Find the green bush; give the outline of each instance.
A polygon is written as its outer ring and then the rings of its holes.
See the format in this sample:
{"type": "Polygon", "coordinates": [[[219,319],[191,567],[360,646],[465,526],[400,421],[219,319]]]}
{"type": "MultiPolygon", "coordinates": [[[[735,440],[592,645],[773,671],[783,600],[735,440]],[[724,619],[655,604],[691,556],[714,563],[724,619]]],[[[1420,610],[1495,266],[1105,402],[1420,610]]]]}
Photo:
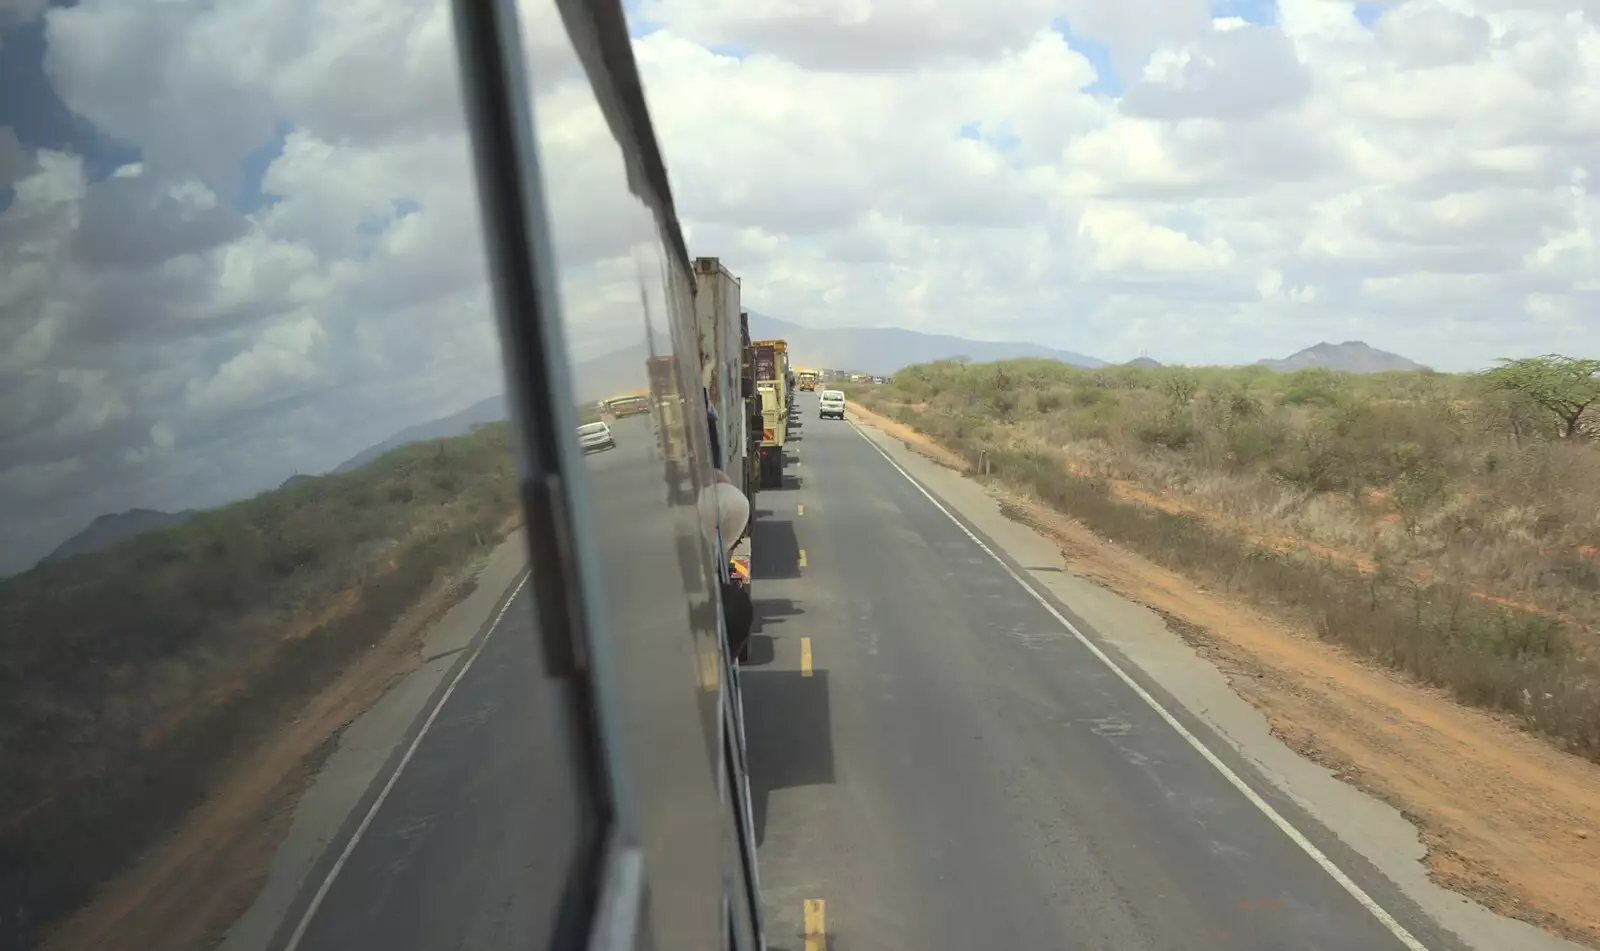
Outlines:
{"type": "MultiPolygon", "coordinates": [[[[906,369],[866,396],[874,408],[889,413],[970,458],[987,450],[991,477],[1022,489],[1167,566],[1302,616],[1321,634],[1478,705],[1509,711],[1590,758],[1600,759],[1600,672],[1573,647],[1575,634],[1563,611],[1596,612],[1600,562],[1578,550],[1600,544],[1600,451],[1561,436],[1538,411],[1469,377],[1430,373],[1350,375],[1317,368],[1279,375],[1267,369],[1109,367],[1088,371],[1032,360],[980,365],[949,361],[906,369]],[[1240,495],[1246,505],[1286,503],[1324,492],[1362,501],[1386,494],[1400,519],[1415,551],[1446,557],[1427,585],[1386,570],[1373,575],[1310,553],[1282,555],[1201,520],[1120,501],[1105,483],[1069,472],[1064,448],[1070,443],[1133,477],[1198,481],[1212,471],[1269,494],[1273,480],[1293,486],[1294,494],[1240,495]],[[1499,582],[1529,585],[1543,611],[1521,610],[1479,594],[1499,582]]],[[[1344,528],[1353,536],[1375,528],[1358,524],[1344,528]]],[[[1382,541],[1368,557],[1388,558],[1382,541]]],[[[1294,516],[1284,516],[1283,530],[1295,532],[1294,516]]],[[[1342,503],[1349,519],[1359,507],[1342,503]]]]}

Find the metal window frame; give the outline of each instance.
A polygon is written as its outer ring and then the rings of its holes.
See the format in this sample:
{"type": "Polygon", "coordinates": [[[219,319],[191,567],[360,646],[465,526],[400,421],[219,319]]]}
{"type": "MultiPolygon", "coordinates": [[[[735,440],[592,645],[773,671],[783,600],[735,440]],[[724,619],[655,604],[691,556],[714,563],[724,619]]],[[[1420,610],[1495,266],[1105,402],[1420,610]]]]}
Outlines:
{"type": "Polygon", "coordinates": [[[452,0],[463,95],[470,133],[490,278],[507,371],[509,415],[515,432],[530,559],[530,584],[547,673],[561,683],[578,742],[589,800],[598,813],[598,838],[569,870],[548,948],[564,951],[630,951],[639,945],[646,884],[634,802],[629,793],[614,662],[606,638],[589,637],[590,630],[606,630],[604,605],[596,586],[600,564],[591,544],[577,529],[592,511],[586,483],[576,448],[566,437],[577,426],[548,220],[533,123],[532,102],[515,0],[452,0]]]}

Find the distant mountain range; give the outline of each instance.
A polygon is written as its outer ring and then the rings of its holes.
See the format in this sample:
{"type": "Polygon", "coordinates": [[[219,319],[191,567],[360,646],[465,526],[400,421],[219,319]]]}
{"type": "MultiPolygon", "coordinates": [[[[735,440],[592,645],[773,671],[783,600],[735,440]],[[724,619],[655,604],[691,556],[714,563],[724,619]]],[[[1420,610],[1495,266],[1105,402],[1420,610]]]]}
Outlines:
{"type": "Polygon", "coordinates": [[[1265,359],[1257,361],[1257,365],[1265,366],[1277,372],[1286,372],[1317,367],[1358,374],[1394,371],[1426,371],[1430,368],[1402,356],[1375,348],[1361,341],[1347,341],[1339,344],[1321,342],[1280,360],[1265,359]]]}
{"type": "MultiPolygon", "coordinates": [[[[908,365],[964,356],[976,363],[1024,357],[1054,359],[1085,368],[1105,366],[1103,360],[1032,343],[981,341],[894,328],[849,328],[817,329],[750,312],[750,331],[753,339],[782,339],[788,342],[791,362],[794,366],[831,368],[886,376],[908,365]]],[[[588,402],[644,386],[642,368],[647,355],[643,344],[615,351],[574,366],[578,400],[588,402]]],[[[656,353],[671,349],[665,337],[656,340],[656,353]]]]}
{"type": "Polygon", "coordinates": [[[143,532],[181,523],[196,513],[191,510],[173,513],[150,509],[136,508],[120,513],[109,513],[97,517],[86,528],[62,542],[57,548],[44,558],[43,562],[55,561],[78,555],[104,550],[143,532]]]}
{"type": "Polygon", "coordinates": [[[871,328],[849,327],[822,329],[803,326],[751,311],[750,316],[751,334],[754,339],[778,338],[787,340],[792,363],[799,366],[839,369],[889,376],[905,366],[964,356],[974,362],[987,362],[1027,357],[1059,360],[1078,367],[1093,368],[1105,366],[1105,362],[1089,356],[1026,342],[981,341],[895,328],[871,328]]]}
{"type": "MultiPolygon", "coordinates": [[[[1024,357],[1054,359],[1085,368],[1105,367],[1103,360],[1030,343],[981,341],[893,328],[840,328],[828,330],[806,327],[752,312],[750,318],[753,339],[785,338],[794,365],[832,368],[886,375],[912,364],[957,357],[983,362],[1024,357]]],[[[1355,340],[1338,344],[1318,343],[1281,360],[1262,360],[1257,363],[1282,373],[1316,366],[1353,373],[1428,370],[1421,364],[1355,340]]],[[[349,458],[332,471],[344,472],[359,468],[388,451],[413,442],[458,436],[478,425],[508,418],[504,394],[485,399],[449,415],[409,427],[349,458]]],[[[44,561],[105,549],[139,533],[187,520],[194,512],[169,513],[150,509],[135,509],[97,517],[87,528],[65,540],[44,561]]],[[[608,353],[574,366],[577,396],[584,403],[642,387],[646,348],[641,345],[608,353]]],[[[312,477],[298,473],[284,481],[285,487],[312,477]]],[[[1130,365],[1159,366],[1158,362],[1142,356],[1130,365]]],[[[670,349],[665,338],[655,340],[657,353],[670,349]]]]}
{"type": "Polygon", "coordinates": [[[368,447],[334,468],[333,472],[346,472],[362,467],[390,450],[415,442],[434,439],[442,439],[467,433],[476,425],[508,419],[506,399],[503,393],[480,401],[458,412],[404,429],[383,441],[368,447]]]}

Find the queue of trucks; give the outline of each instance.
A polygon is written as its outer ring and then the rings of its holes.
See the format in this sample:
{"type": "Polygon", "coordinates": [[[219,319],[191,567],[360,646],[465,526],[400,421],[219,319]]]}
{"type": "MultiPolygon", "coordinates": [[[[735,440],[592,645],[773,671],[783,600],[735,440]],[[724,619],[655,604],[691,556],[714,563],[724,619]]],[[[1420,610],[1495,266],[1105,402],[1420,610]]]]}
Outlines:
{"type": "Polygon", "coordinates": [[[760,487],[777,488],[783,485],[783,451],[788,439],[789,421],[793,405],[794,375],[790,370],[787,342],[778,338],[753,342],[756,384],[761,400],[762,429],[759,447],[760,459],[760,487]]]}
{"type": "MultiPolygon", "coordinates": [[[[701,369],[701,382],[707,402],[713,465],[722,470],[747,497],[754,513],[757,491],[770,485],[765,477],[768,469],[762,392],[758,389],[760,358],[749,336],[748,313],[741,308],[739,280],[715,257],[699,257],[692,262],[695,279],[695,318],[701,369]]],[[[749,527],[730,553],[730,568],[734,576],[746,583],[750,581],[751,532],[749,527]]],[[[781,485],[781,442],[776,462],[781,485]]]]}

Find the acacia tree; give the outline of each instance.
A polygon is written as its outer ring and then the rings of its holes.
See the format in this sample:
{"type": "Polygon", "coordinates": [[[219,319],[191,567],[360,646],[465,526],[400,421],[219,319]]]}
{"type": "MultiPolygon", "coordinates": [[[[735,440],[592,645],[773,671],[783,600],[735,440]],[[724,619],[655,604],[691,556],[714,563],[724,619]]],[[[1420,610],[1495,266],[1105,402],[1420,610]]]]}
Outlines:
{"type": "Polygon", "coordinates": [[[1502,358],[1498,367],[1483,372],[1482,378],[1493,389],[1522,396],[1555,416],[1559,422],[1564,438],[1571,439],[1577,435],[1581,419],[1588,408],[1600,401],[1600,360],[1570,357],[1556,354],[1517,359],[1502,358]]]}

